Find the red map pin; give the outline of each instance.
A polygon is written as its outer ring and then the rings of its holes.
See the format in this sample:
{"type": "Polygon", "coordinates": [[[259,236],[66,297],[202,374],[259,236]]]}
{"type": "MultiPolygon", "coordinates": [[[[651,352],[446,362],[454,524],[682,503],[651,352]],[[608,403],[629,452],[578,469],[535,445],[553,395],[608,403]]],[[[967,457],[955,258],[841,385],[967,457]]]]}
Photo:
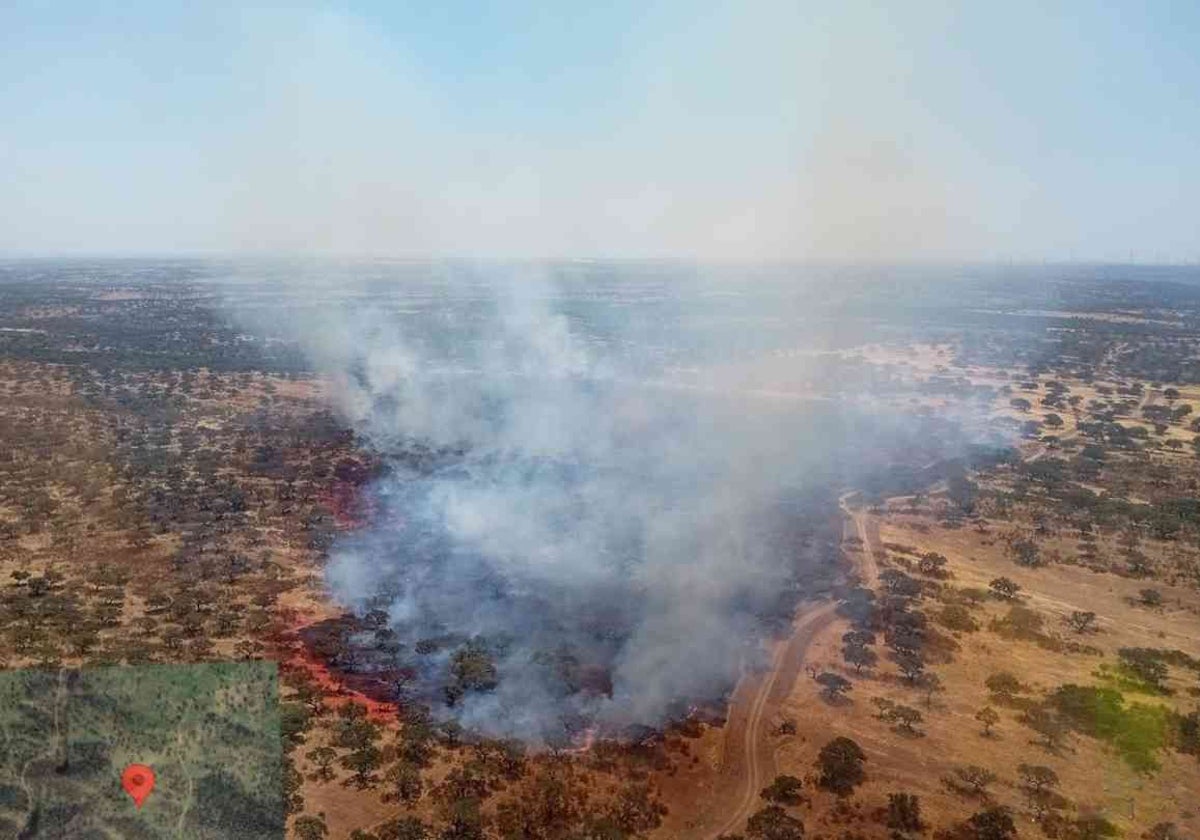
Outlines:
{"type": "Polygon", "coordinates": [[[153,789],[155,781],[154,771],[148,766],[141,764],[130,764],[123,772],[121,780],[122,786],[134,801],[139,810],[142,806],[143,802],[153,789]]]}

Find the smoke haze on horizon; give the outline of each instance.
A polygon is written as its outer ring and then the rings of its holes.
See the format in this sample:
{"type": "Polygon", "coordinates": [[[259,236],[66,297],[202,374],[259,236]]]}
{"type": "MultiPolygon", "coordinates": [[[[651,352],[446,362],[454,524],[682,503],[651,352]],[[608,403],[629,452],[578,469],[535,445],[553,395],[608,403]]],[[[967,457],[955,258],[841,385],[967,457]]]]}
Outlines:
{"type": "Polygon", "coordinates": [[[1200,27],[1194,7],[1070,4],[1047,10],[1037,5],[911,4],[900,14],[865,4],[762,3],[611,3],[564,12],[551,5],[331,4],[289,8],[134,3],[118,12],[73,4],[8,4],[0,14],[0,106],[8,117],[0,150],[0,252],[209,252],[558,257],[677,257],[697,259],[960,260],[1021,259],[1195,260],[1197,224],[1187,199],[1200,188],[1200,167],[1193,141],[1200,127],[1193,97],[1200,75],[1191,37],[1200,27]]]}

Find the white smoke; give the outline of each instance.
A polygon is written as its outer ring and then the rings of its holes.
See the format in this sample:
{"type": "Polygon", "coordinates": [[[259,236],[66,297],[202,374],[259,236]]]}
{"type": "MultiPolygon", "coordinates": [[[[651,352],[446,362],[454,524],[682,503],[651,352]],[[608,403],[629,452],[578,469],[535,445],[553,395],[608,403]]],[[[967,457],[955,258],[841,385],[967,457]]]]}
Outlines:
{"type": "MultiPolygon", "coordinates": [[[[809,482],[805,471],[827,463],[840,442],[862,434],[843,417],[816,432],[806,409],[767,409],[727,382],[729,394],[698,393],[669,371],[688,335],[673,318],[694,300],[645,289],[636,307],[618,293],[589,311],[587,292],[565,295],[538,269],[493,267],[450,269],[451,278],[402,286],[395,280],[357,288],[324,284],[320,301],[293,285],[295,299],[315,301],[289,314],[290,330],[336,387],[338,405],[347,420],[391,465],[371,488],[377,512],[368,527],[343,536],[332,548],[327,577],[336,599],[361,611],[383,608],[403,647],[400,657],[420,674],[411,691],[434,702],[453,679],[453,654],[473,644],[495,663],[495,685],[469,685],[452,709],[465,725],[485,732],[554,740],[591,721],[613,730],[630,725],[657,725],[694,702],[721,698],[755,656],[770,619],[788,615],[807,543],[796,535],[796,494],[809,482]],[[439,454],[419,465],[408,456],[418,445],[439,454]]],[[[725,355],[711,342],[688,359],[725,355]]]]}

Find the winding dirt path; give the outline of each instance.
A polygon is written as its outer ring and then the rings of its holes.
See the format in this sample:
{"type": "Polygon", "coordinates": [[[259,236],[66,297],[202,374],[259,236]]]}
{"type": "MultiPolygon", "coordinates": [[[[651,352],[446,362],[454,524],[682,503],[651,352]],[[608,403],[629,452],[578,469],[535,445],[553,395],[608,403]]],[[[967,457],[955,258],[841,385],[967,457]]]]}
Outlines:
{"type": "MultiPolygon", "coordinates": [[[[762,739],[763,720],[786,699],[801,669],[811,642],[834,622],[839,602],[824,602],[798,611],[793,623],[793,634],[787,639],[776,643],[769,671],[744,676],[732,699],[726,738],[726,759],[721,775],[730,785],[737,784],[740,792],[734,808],[705,838],[712,840],[739,829],[757,806],[760,790],[775,774],[774,750],[762,739]]],[[[851,508],[848,501],[857,493],[848,491],[839,498],[839,506],[843,514],[854,522],[863,550],[857,554],[856,570],[866,586],[874,586],[879,578],[875,553],[879,540],[877,527],[870,528],[866,512],[851,508]]]]}
{"type": "Polygon", "coordinates": [[[738,829],[757,806],[760,790],[774,774],[774,753],[761,737],[764,716],[786,697],[803,662],[805,652],[817,634],[829,626],[836,616],[837,602],[829,602],[805,613],[795,621],[793,635],[786,641],[777,643],[770,670],[758,676],[756,688],[747,699],[750,705],[744,725],[731,728],[731,740],[740,740],[740,755],[737,760],[728,764],[723,776],[728,777],[740,776],[741,790],[736,806],[718,827],[708,835],[709,840],[738,829]],[[790,678],[782,677],[790,672],[790,678]]]}

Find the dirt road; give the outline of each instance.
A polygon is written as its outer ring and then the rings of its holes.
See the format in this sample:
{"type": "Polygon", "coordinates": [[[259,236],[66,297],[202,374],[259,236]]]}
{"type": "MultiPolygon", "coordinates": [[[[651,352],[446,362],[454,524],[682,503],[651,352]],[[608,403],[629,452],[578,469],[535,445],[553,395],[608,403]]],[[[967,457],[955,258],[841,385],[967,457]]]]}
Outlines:
{"type": "MultiPolygon", "coordinates": [[[[775,775],[774,751],[763,739],[763,722],[785,700],[802,668],[808,648],[814,639],[836,619],[837,602],[826,602],[797,610],[791,637],[775,644],[769,671],[745,676],[732,697],[726,732],[725,758],[721,773],[723,783],[738,785],[739,792],[734,809],[705,837],[710,840],[739,829],[758,804],[759,792],[775,775]]],[[[878,543],[877,528],[870,528],[865,512],[852,509],[848,502],[856,493],[850,492],[839,497],[840,510],[854,522],[863,547],[856,569],[866,586],[874,586],[879,577],[875,554],[878,543]]]]}
{"type": "Polygon", "coordinates": [[[863,585],[873,589],[878,585],[879,571],[877,560],[877,553],[882,551],[877,523],[872,520],[869,524],[866,510],[850,508],[849,499],[858,493],[850,492],[839,497],[839,509],[854,522],[862,547],[862,551],[858,569],[863,585]]]}

